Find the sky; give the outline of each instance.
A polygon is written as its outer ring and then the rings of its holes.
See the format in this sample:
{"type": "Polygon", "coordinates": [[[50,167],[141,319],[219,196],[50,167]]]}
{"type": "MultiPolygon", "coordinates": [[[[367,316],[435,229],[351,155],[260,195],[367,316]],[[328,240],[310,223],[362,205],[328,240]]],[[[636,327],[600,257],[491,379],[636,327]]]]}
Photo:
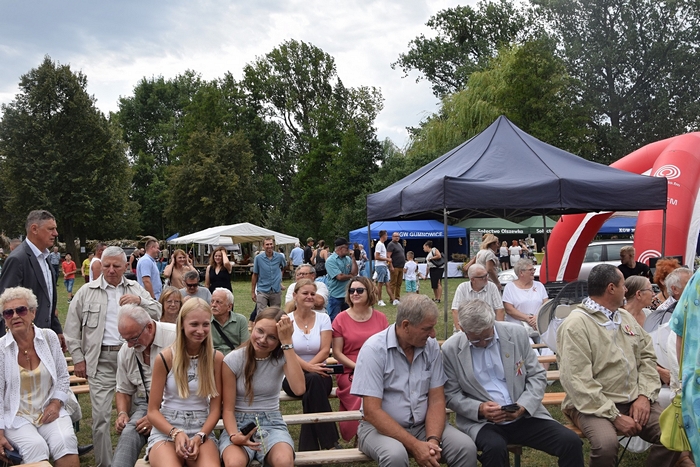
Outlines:
{"type": "MultiPolygon", "coordinates": [[[[96,1],[56,0],[16,1],[0,0],[0,103],[7,104],[16,97],[20,77],[40,64],[45,55],[86,75],[88,80],[88,92],[96,98],[97,107],[105,113],[118,110],[118,97],[132,95],[134,87],[140,79],[162,76],[169,80],[189,69],[200,73],[204,79],[210,80],[231,72],[234,77],[241,78],[244,65],[264,55],[286,40],[295,39],[311,43],[334,57],[339,77],[347,87],[374,86],[381,89],[384,99],[384,108],[375,122],[380,140],[389,138],[402,149],[408,141],[406,127],[417,126],[419,122],[438,109],[439,102],[425,80],[416,83],[417,71],[406,77],[400,69],[393,70],[390,65],[403,52],[407,52],[410,40],[421,34],[431,37],[433,32],[424,24],[438,11],[459,5],[455,0],[324,0],[173,0],[165,2],[123,0],[107,2],[96,1]]],[[[463,0],[462,5],[474,5],[477,0],[463,0]]]]}

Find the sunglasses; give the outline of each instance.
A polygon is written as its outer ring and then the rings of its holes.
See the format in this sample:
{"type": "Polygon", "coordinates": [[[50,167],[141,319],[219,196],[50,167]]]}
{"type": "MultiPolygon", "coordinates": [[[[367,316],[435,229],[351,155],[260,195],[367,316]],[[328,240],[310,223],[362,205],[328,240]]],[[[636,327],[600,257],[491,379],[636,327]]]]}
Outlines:
{"type": "Polygon", "coordinates": [[[192,284],[185,283],[186,287],[187,288],[194,288],[198,287],[199,284],[198,283],[192,284]]]}
{"type": "Polygon", "coordinates": [[[12,308],[6,309],[4,309],[2,313],[3,317],[7,320],[11,319],[15,313],[20,317],[22,317],[26,316],[29,310],[30,309],[26,306],[20,306],[13,309],[12,308]]]}
{"type": "Polygon", "coordinates": [[[349,288],[348,291],[350,295],[357,293],[358,294],[362,294],[365,292],[366,288],[362,287],[357,287],[359,288],[349,288]]]}

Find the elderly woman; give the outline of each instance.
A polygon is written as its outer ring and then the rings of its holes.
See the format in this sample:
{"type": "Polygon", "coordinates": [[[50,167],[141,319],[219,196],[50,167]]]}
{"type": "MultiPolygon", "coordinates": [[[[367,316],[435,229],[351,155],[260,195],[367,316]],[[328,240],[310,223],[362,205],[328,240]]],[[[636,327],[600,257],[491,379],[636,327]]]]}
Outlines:
{"type": "Polygon", "coordinates": [[[636,319],[640,326],[644,326],[646,318],[650,311],[648,308],[651,304],[654,293],[650,281],[646,277],[640,276],[630,276],[625,281],[625,287],[627,290],[625,294],[626,303],[623,308],[631,314],[636,319]]]}
{"type": "Polygon", "coordinates": [[[681,266],[676,258],[667,258],[657,261],[653,279],[661,291],[653,297],[652,302],[649,308],[653,311],[660,308],[663,310],[672,304],[676,300],[669,300],[671,297],[666,284],[666,278],[671,272],[681,266]]]}
{"type": "Polygon", "coordinates": [[[194,271],[196,270],[192,264],[192,262],[188,255],[182,249],[176,249],[172,254],[170,263],[165,268],[163,272],[163,276],[170,281],[170,285],[179,289],[184,288],[185,287],[184,278],[184,274],[189,271],[194,271]]]}
{"type": "Polygon", "coordinates": [[[79,467],[77,440],[70,416],[62,406],[70,395],[69,378],[66,362],[58,337],[52,330],[36,328],[33,323],[37,306],[37,299],[30,289],[19,287],[6,289],[0,296],[0,305],[9,333],[0,339],[0,384],[3,394],[0,399],[2,418],[0,422],[0,459],[5,459],[5,451],[13,449],[10,441],[18,447],[24,463],[35,463],[53,458],[57,467],[79,467]]]}
{"type": "Polygon", "coordinates": [[[180,310],[182,306],[183,298],[180,290],[172,286],[165,286],[162,291],[159,299],[162,309],[161,322],[176,323],[180,310]]]}

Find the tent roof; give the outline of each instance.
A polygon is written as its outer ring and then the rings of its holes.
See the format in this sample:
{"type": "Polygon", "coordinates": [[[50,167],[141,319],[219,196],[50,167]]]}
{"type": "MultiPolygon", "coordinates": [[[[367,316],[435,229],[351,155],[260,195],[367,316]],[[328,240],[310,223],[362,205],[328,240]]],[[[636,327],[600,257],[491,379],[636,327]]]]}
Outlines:
{"type": "MultiPolygon", "coordinates": [[[[402,239],[411,239],[444,238],[444,227],[443,223],[436,220],[403,220],[401,221],[381,221],[373,222],[370,226],[371,234],[372,238],[378,238],[380,230],[386,230],[390,236],[394,232],[399,232],[402,239]]],[[[367,227],[365,226],[350,232],[350,241],[353,242],[367,239],[367,227]]],[[[465,229],[458,226],[448,226],[448,237],[453,238],[466,237],[465,229]]]]}
{"type": "Polygon", "coordinates": [[[482,233],[493,233],[497,235],[501,235],[505,234],[522,235],[527,233],[529,229],[522,225],[500,218],[474,218],[470,219],[467,219],[454,225],[456,226],[471,230],[476,230],[482,233]]]}
{"type": "Polygon", "coordinates": [[[381,191],[367,196],[367,220],[390,219],[417,216],[442,219],[444,208],[450,217],[460,219],[468,217],[512,217],[528,215],[575,213],[605,211],[665,209],[668,183],[665,179],[639,175],[591,162],[540,141],[521,130],[502,115],[484,131],[449,152],[381,191]]]}
{"type": "MultiPolygon", "coordinates": [[[[542,228],[543,224],[543,220],[542,216],[533,216],[519,223],[520,225],[528,227],[542,228]]],[[[545,216],[546,227],[551,228],[555,226],[556,222],[549,217],[545,216]]]]}
{"type": "Polygon", "coordinates": [[[267,237],[274,237],[277,245],[293,244],[300,241],[298,238],[290,236],[248,223],[237,224],[214,227],[206,229],[168,241],[169,244],[180,244],[197,243],[213,245],[229,245],[235,243],[257,242],[263,240],[267,237]]]}
{"type": "Polygon", "coordinates": [[[636,225],[637,221],[637,217],[614,217],[616,218],[611,218],[604,222],[597,234],[631,234],[635,232],[636,225]]]}

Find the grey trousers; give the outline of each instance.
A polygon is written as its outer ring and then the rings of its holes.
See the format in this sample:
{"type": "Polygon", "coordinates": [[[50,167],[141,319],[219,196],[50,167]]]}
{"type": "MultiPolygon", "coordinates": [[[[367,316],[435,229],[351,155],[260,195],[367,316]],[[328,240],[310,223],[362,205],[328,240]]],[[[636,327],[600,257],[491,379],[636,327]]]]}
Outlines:
{"type": "Polygon", "coordinates": [[[112,463],[112,467],[134,467],[139,457],[141,450],[147,444],[148,436],[139,433],[136,429],[136,422],[140,419],[147,415],[147,404],[144,398],[135,399],[133,403],[135,410],[131,416],[129,421],[122,431],[117,445],[114,452],[114,458],[112,463]]]}
{"type": "MultiPolygon", "coordinates": [[[[358,444],[360,451],[377,461],[379,467],[409,467],[409,455],[403,444],[396,439],[382,435],[369,423],[361,420],[358,430],[358,444]]],[[[441,462],[453,467],[477,467],[477,452],[475,444],[470,437],[446,422],[442,437],[443,448],[441,462]]],[[[418,440],[425,440],[425,424],[416,426],[406,430],[418,440]]]]}
{"type": "Polygon", "coordinates": [[[92,423],[94,451],[96,467],[111,467],[113,455],[110,433],[111,429],[111,413],[116,387],[117,357],[119,351],[101,351],[95,376],[89,379],[91,404],[92,408],[92,423]]]}

